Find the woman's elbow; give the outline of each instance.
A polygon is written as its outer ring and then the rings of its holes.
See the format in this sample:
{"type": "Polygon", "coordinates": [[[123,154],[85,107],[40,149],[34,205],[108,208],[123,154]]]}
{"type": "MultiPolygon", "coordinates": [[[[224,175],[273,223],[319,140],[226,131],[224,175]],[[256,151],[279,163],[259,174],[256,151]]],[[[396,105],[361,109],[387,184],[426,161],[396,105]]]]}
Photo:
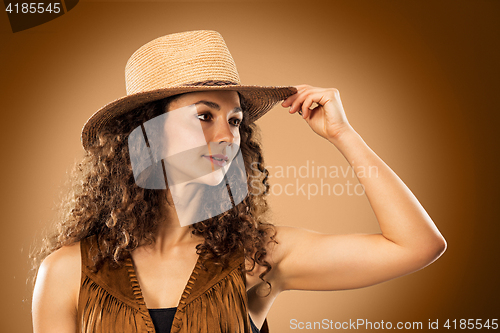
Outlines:
{"type": "Polygon", "coordinates": [[[422,245],[419,257],[422,262],[422,268],[432,263],[438,259],[446,251],[447,247],[447,243],[445,239],[442,235],[437,235],[426,242],[422,245]]]}
{"type": "Polygon", "coordinates": [[[436,259],[438,258],[446,251],[447,247],[447,243],[445,239],[441,234],[434,243],[435,243],[434,246],[435,251],[436,259]]]}

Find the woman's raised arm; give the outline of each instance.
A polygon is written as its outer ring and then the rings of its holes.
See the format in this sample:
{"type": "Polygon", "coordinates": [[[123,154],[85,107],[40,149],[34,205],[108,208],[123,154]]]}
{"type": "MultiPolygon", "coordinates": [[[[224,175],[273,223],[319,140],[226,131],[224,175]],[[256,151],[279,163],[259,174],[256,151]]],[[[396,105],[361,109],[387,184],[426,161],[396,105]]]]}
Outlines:
{"type": "Polygon", "coordinates": [[[437,259],[446,250],[446,242],[429,216],[417,199],[403,182],[366,144],[360,136],[349,124],[345,115],[338,91],[301,85],[297,86],[298,92],[284,101],[281,106],[290,108],[289,113],[295,113],[300,110],[304,119],[316,133],[331,142],[344,156],[350,164],[363,187],[378,221],[382,234],[327,235],[296,228],[278,227],[277,239],[278,243],[272,251],[272,260],[276,266],[268,278],[281,290],[299,289],[304,290],[333,290],[359,288],[382,282],[420,269],[437,259]],[[378,177],[359,177],[359,171],[376,168],[378,177]],[[314,109],[309,109],[314,103],[319,104],[314,109]]]}

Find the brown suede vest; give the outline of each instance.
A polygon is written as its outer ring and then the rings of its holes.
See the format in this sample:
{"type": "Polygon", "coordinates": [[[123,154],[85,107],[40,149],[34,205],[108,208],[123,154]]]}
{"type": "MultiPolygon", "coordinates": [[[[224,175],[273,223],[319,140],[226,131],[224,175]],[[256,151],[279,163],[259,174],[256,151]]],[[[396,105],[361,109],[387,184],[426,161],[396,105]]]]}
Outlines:
{"type": "MultiPolygon", "coordinates": [[[[92,252],[97,250],[96,236],[81,240],[82,274],[78,308],[78,332],[91,333],[110,333],[155,332],[154,326],[143,298],[132,260],[129,256],[122,267],[117,269],[111,269],[107,263],[97,272],[92,272],[92,252]]],[[[244,261],[243,255],[236,255],[230,261],[228,266],[224,269],[207,261],[202,264],[207,268],[203,270],[201,259],[199,258],[184,290],[176,312],[170,333],[251,333],[247,304],[247,298],[244,273],[240,272],[244,261]]],[[[268,333],[266,320],[260,333],[268,333]]]]}

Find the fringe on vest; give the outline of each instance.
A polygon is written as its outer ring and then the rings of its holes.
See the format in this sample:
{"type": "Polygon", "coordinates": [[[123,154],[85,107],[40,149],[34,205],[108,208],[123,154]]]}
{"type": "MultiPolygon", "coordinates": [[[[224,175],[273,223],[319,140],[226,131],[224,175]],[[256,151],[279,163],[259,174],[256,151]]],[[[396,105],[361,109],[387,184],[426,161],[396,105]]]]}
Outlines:
{"type": "MultiPolygon", "coordinates": [[[[95,273],[92,268],[92,252],[97,250],[96,236],[92,236],[81,241],[82,267],[82,276],[78,308],[78,332],[85,333],[119,333],[155,332],[154,326],[142,294],[133,263],[132,258],[128,258],[122,267],[113,269],[106,263],[95,273]]],[[[244,274],[241,270],[244,260],[242,253],[231,259],[228,267],[223,269],[209,262],[202,263],[199,258],[184,290],[177,309],[172,326],[171,333],[251,333],[250,322],[248,314],[248,305],[244,274]]],[[[268,333],[267,322],[265,321],[260,333],[268,333]]]]}

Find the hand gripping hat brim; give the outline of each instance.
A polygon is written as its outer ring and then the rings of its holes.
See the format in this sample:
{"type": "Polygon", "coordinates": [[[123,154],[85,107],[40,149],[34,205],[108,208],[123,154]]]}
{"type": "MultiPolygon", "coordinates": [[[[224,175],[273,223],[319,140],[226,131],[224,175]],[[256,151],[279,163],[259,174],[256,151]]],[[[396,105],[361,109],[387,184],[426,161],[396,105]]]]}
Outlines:
{"type": "Polygon", "coordinates": [[[278,102],[297,92],[294,87],[254,86],[242,85],[233,59],[221,35],[214,31],[189,31],[164,36],[156,39],[144,45],[135,52],[127,62],[125,70],[127,95],[104,106],[90,117],[82,129],[81,140],[83,146],[86,150],[95,144],[99,133],[106,128],[112,119],[131,111],[144,104],[172,96],[185,93],[199,91],[226,90],[237,91],[244,100],[247,107],[245,116],[252,122],[260,118],[278,102]],[[203,85],[208,82],[217,82],[223,85],[203,85]]]}

